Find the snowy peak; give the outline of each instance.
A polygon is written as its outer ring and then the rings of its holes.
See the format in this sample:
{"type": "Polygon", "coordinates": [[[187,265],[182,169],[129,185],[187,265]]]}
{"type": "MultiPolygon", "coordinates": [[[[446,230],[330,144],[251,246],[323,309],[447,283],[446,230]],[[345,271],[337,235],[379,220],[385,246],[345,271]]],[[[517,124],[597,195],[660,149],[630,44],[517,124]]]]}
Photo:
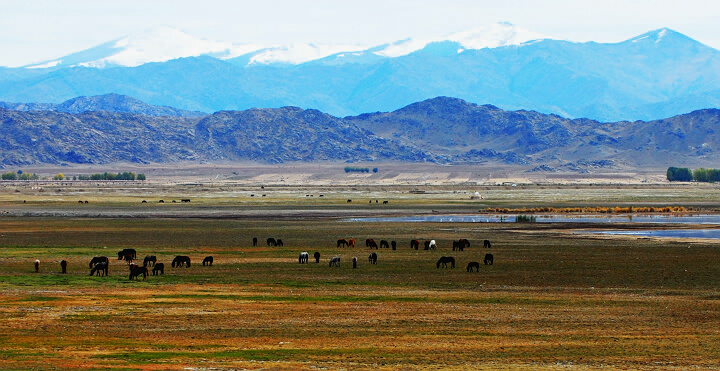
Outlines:
{"type": "Polygon", "coordinates": [[[471,30],[452,34],[444,38],[431,39],[425,40],[408,39],[390,44],[383,49],[375,52],[378,55],[388,57],[397,57],[409,54],[422,49],[433,43],[438,43],[450,41],[459,44],[458,53],[467,50],[489,48],[494,48],[513,45],[520,45],[530,41],[544,39],[552,39],[550,37],[524,29],[508,23],[503,22],[488,26],[475,28],[471,30]]]}

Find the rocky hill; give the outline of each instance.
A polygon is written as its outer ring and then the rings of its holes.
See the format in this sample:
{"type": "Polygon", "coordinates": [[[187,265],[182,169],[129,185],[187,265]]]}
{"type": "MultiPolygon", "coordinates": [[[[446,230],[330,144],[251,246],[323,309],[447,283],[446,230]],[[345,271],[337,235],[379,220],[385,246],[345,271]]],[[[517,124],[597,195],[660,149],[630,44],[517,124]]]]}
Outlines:
{"type": "Polygon", "coordinates": [[[477,105],[455,98],[439,97],[409,105],[396,111],[339,118],[319,111],[290,107],[217,112],[203,117],[151,116],[100,111],[73,114],[50,111],[16,111],[0,109],[0,165],[13,166],[46,163],[111,163],[115,162],[158,163],[182,161],[255,161],[268,163],[338,161],[350,163],[380,161],[458,163],[479,163],[490,162],[523,165],[531,171],[568,171],[583,172],[599,168],[649,167],[658,169],[669,166],[716,167],[720,160],[720,137],[716,131],[720,122],[720,109],[701,110],[661,120],[626,122],[601,122],[585,119],[571,119],[529,111],[505,111],[490,105],[477,105]]]}

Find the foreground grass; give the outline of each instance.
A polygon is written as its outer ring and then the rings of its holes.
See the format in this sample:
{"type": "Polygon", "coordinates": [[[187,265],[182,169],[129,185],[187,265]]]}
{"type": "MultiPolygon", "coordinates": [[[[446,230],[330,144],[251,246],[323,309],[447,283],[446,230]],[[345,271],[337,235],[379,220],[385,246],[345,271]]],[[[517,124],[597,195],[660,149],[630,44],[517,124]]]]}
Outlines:
{"type": "Polygon", "coordinates": [[[218,220],[10,218],[0,226],[0,369],[58,368],[63,369],[177,369],[182,367],[268,369],[492,369],[515,368],[538,369],[658,369],[715,368],[720,362],[720,263],[716,245],[629,239],[593,239],[565,234],[562,225],[524,226],[506,224],[350,223],[327,220],[218,220]],[[124,263],[112,259],[109,277],[88,277],[87,261],[94,255],[112,256],[127,247],[138,249],[139,258],[152,253],[168,266],[164,276],[151,276],[145,281],[129,281],[124,263]],[[367,248],[335,248],[335,239],[352,237],[397,240],[398,250],[381,249],[378,265],[367,264],[367,248]],[[495,255],[495,266],[481,266],[480,273],[467,273],[464,268],[468,261],[480,261],[489,250],[495,255]],[[409,239],[436,239],[438,251],[409,250],[409,239]],[[322,253],[321,264],[298,265],[297,254],[302,251],[322,253]],[[169,268],[170,259],[180,253],[194,259],[191,268],[169,268]],[[442,255],[454,255],[459,263],[455,269],[436,269],[435,262],[442,255]],[[468,238],[476,245],[463,252],[451,252],[451,239],[468,238]],[[262,246],[267,237],[283,238],[284,248],[262,246]],[[340,268],[328,268],[328,258],[338,255],[343,261],[340,268]],[[215,265],[206,268],[199,264],[205,255],[214,255],[215,265]],[[59,260],[69,261],[69,274],[59,275],[59,260]],[[493,249],[477,248],[477,240],[492,239],[493,249]],[[36,274],[31,262],[41,259],[41,272],[36,274]],[[358,270],[349,263],[354,255],[360,260],[358,270]],[[251,237],[259,237],[261,246],[251,247],[251,237]]]}

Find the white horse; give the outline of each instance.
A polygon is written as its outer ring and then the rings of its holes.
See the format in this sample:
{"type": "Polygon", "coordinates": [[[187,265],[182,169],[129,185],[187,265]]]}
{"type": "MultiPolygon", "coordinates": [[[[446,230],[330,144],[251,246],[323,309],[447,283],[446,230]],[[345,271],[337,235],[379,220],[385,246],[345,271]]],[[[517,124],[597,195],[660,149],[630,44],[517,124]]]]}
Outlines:
{"type": "Polygon", "coordinates": [[[431,240],[429,245],[429,249],[435,250],[436,248],[436,242],[435,240],[431,240]]]}
{"type": "Polygon", "coordinates": [[[309,261],[309,253],[307,252],[301,252],[299,256],[299,263],[302,264],[307,264],[309,261]]]}
{"type": "Polygon", "coordinates": [[[329,265],[331,267],[336,266],[334,267],[339,267],[340,265],[340,257],[335,256],[330,260],[329,265]]]}

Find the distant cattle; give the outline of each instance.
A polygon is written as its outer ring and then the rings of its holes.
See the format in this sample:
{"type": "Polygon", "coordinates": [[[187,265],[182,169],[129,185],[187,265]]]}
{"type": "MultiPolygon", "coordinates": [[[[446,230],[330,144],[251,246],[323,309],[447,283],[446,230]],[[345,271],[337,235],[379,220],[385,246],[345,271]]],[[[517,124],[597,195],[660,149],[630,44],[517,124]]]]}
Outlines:
{"type": "Polygon", "coordinates": [[[207,256],[203,259],[202,264],[204,266],[212,266],[214,260],[212,256],[207,256]]]}

